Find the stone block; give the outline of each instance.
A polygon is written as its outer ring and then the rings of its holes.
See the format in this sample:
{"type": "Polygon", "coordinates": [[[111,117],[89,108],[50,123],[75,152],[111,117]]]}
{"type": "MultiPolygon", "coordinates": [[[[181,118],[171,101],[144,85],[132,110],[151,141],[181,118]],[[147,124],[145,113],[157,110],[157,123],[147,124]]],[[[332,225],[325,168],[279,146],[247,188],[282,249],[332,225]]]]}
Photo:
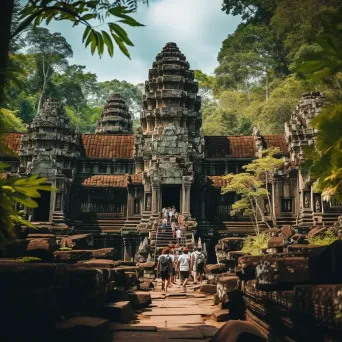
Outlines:
{"type": "Polygon", "coordinates": [[[205,268],[205,273],[218,274],[223,273],[228,271],[228,269],[226,265],[220,264],[207,264],[205,268]]]}
{"type": "Polygon", "coordinates": [[[128,292],[127,294],[132,305],[134,309],[139,309],[144,308],[150,305],[152,302],[150,293],[144,292],[128,292]]]}
{"type": "Polygon", "coordinates": [[[316,248],[321,248],[321,246],[314,245],[310,244],[293,244],[288,246],[288,252],[291,253],[297,253],[302,255],[303,256],[309,256],[311,250],[315,249],[316,248]]]}
{"type": "Polygon", "coordinates": [[[110,268],[114,268],[114,262],[113,260],[105,259],[92,259],[90,260],[84,261],[83,260],[82,265],[92,267],[99,267],[110,268]]]}
{"type": "Polygon", "coordinates": [[[284,225],[281,229],[281,234],[285,237],[283,238],[288,239],[292,236],[295,235],[296,232],[295,231],[292,227],[291,225],[284,225]]]}
{"type": "Polygon", "coordinates": [[[92,254],[93,258],[98,259],[108,259],[113,260],[115,252],[115,249],[113,248],[100,248],[102,249],[89,250],[92,254]]]}
{"type": "Polygon", "coordinates": [[[219,302],[219,297],[217,293],[215,295],[214,293],[213,300],[213,305],[218,305],[220,301],[219,302]]]}
{"type": "Polygon", "coordinates": [[[224,309],[222,310],[218,310],[213,312],[212,315],[213,320],[217,322],[224,322],[229,320],[230,318],[229,314],[229,310],[228,309],[224,309]]]}
{"type": "Polygon", "coordinates": [[[120,302],[112,303],[108,303],[103,307],[102,312],[102,316],[107,319],[111,321],[122,323],[128,323],[135,318],[133,311],[132,305],[131,305],[130,301],[122,301],[120,302]]]}
{"type": "Polygon", "coordinates": [[[149,291],[154,288],[154,286],[152,282],[150,281],[145,281],[141,283],[140,283],[138,287],[140,289],[138,290],[145,291],[149,291]]]}
{"type": "Polygon", "coordinates": [[[342,240],[336,240],[331,245],[319,248],[315,248],[310,251],[309,256],[309,269],[310,277],[313,283],[318,284],[335,284],[342,283],[342,240]]]}
{"type": "Polygon", "coordinates": [[[129,298],[124,288],[114,288],[116,289],[112,289],[106,293],[106,302],[116,302],[129,301],[129,298]]]}
{"type": "Polygon", "coordinates": [[[56,235],[54,234],[28,234],[27,237],[28,240],[44,238],[45,239],[50,239],[52,240],[54,245],[56,245],[56,235]]]}
{"type": "Polygon", "coordinates": [[[91,252],[82,250],[73,250],[69,251],[55,251],[54,254],[54,258],[55,262],[68,263],[75,263],[79,261],[89,260],[92,256],[91,252]]]}
{"type": "Polygon", "coordinates": [[[308,270],[309,268],[308,258],[302,257],[293,257],[277,258],[270,257],[260,261],[256,268],[256,289],[265,291],[290,290],[297,284],[305,284],[310,282],[310,278],[308,270]]]}
{"type": "Polygon", "coordinates": [[[65,237],[61,240],[61,247],[64,247],[76,249],[80,249],[87,250],[93,238],[91,234],[78,234],[76,235],[72,235],[65,237]]]}
{"type": "Polygon", "coordinates": [[[284,238],[282,237],[271,237],[268,241],[268,245],[267,243],[268,248],[280,248],[284,246],[284,238]]]}
{"type": "Polygon", "coordinates": [[[74,317],[60,323],[56,325],[56,331],[55,335],[54,342],[60,341],[69,342],[98,342],[96,341],[111,342],[111,337],[110,324],[108,320],[100,318],[92,317],[74,317]]]}
{"type": "Polygon", "coordinates": [[[37,257],[41,259],[43,261],[51,261],[53,260],[53,256],[54,246],[53,241],[50,240],[52,239],[37,239],[39,238],[35,239],[29,240],[28,247],[27,245],[26,255],[32,257],[37,257]]]}
{"type": "Polygon", "coordinates": [[[154,268],[155,270],[156,264],[155,262],[147,262],[145,263],[141,263],[138,265],[139,269],[143,269],[144,271],[148,270],[152,270],[153,272],[154,268]]]}
{"type": "Polygon", "coordinates": [[[201,293],[212,294],[218,293],[217,292],[217,287],[216,285],[208,284],[203,284],[202,286],[201,284],[200,291],[201,293]]]}

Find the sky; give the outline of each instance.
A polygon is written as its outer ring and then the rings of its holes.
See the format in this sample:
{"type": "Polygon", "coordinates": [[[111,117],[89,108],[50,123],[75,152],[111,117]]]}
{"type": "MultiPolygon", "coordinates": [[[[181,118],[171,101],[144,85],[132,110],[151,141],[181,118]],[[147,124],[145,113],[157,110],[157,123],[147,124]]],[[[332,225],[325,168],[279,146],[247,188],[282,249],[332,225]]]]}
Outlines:
{"type": "Polygon", "coordinates": [[[160,52],[167,42],[175,42],[186,57],[190,64],[191,69],[199,69],[208,74],[213,74],[217,64],[217,56],[223,41],[229,34],[233,33],[240,21],[238,17],[228,15],[221,11],[222,0],[149,0],[149,6],[140,5],[137,13],[132,16],[146,27],[125,27],[134,46],[129,48],[131,60],[122,54],[117,47],[112,59],[107,53],[100,58],[96,53],[92,56],[89,47],[85,48],[81,41],[84,28],[83,26],[73,27],[67,22],[54,22],[49,25],[49,29],[53,32],[61,32],[73,49],[75,55],[70,60],[70,64],[78,64],[86,66],[87,71],[97,74],[99,81],[103,81],[115,79],[127,81],[134,84],[142,83],[147,80],[148,74],[156,55],[160,52]]]}

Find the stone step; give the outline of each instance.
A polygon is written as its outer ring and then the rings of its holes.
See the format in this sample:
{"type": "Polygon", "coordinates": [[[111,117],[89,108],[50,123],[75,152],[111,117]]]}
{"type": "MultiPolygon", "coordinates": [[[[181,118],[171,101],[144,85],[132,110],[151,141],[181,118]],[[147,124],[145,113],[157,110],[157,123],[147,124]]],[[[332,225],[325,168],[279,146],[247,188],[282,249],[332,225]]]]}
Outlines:
{"type": "Polygon", "coordinates": [[[111,321],[122,323],[128,323],[135,318],[133,311],[132,305],[130,301],[123,301],[119,302],[113,303],[108,303],[103,307],[102,312],[102,316],[107,319],[111,321]]]}

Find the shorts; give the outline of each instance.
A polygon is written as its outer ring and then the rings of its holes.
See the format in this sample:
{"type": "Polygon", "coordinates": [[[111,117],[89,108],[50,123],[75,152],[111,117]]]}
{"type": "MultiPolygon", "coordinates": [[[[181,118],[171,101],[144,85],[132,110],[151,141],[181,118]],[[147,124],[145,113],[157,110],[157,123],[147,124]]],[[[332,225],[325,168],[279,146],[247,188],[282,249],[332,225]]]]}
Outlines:
{"type": "Polygon", "coordinates": [[[160,271],[160,275],[162,280],[164,280],[168,279],[170,275],[168,270],[166,271],[160,271]]]}
{"type": "Polygon", "coordinates": [[[201,265],[197,265],[196,270],[193,271],[196,271],[198,273],[203,274],[204,272],[204,265],[203,264],[201,265]]]}
{"type": "Polygon", "coordinates": [[[188,278],[189,278],[189,271],[180,271],[180,280],[183,281],[188,278]]]}

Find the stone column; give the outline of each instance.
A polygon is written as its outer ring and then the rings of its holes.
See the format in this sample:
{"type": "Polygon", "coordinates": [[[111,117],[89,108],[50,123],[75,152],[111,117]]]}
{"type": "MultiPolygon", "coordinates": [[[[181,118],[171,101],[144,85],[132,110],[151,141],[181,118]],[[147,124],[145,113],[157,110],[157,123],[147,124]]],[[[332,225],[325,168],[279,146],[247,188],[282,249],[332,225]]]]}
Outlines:
{"type": "Polygon", "coordinates": [[[134,203],[134,202],[132,194],[132,189],[128,189],[127,194],[128,197],[127,202],[127,219],[133,216],[134,208],[133,209],[134,203]]]}
{"type": "Polygon", "coordinates": [[[125,238],[124,239],[124,261],[130,261],[131,259],[131,241],[130,241],[125,238]]]}
{"type": "Polygon", "coordinates": [[[156,183],[152,183],[152,214],[159,214],[160,210],[159,206],[160,198],[160,184],[156,183]]]}
{"type": "Polygon", "coordinates": [[[183,176],[182,189],[182,215],[187,216],[191,216],[190,213],[190,199],[191,181],[191,177],[185,176],[184,178],[183,176]]]}

